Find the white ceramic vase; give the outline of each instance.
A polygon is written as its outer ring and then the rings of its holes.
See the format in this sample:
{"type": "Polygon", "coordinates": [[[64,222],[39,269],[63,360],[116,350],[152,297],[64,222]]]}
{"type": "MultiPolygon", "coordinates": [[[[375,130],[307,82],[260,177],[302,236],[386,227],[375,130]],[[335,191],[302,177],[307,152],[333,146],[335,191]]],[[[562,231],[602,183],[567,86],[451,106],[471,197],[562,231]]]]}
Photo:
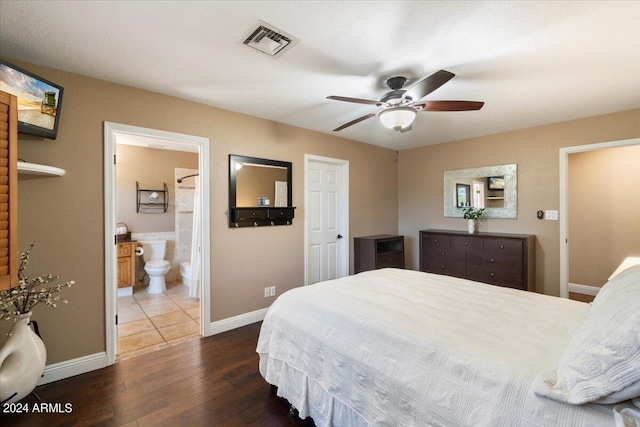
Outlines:
{"type": "Polygon", "coordinates": [[[468,219],[468,233],[472,234],[475,233],[476,229],[476,220],[472,219],[468,219]]]}
{"type": "Polygon", "coordinates": [[[46,349],[44,343],[29,325],[32,312],[29,312],[21,315],[13,326],[8,339],[0,350],[0,402],[6,403],[17,402],[26,396],[34,390],[44,370],[46,359],[46,349]]]}

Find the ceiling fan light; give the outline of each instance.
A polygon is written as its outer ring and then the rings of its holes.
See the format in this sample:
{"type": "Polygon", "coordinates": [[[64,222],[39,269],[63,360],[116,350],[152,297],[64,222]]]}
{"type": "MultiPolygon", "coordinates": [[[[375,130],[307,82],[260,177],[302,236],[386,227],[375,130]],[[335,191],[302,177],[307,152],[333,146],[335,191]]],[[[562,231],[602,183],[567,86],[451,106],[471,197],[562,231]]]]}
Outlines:
{"type": "Polygon", "coordinates": [[[378,116],[384,126],[390,129],[399,130],[410,126],[414,120],[417,113],[415,109],[411,107],[393,107],[380,112],[378,116]]]}

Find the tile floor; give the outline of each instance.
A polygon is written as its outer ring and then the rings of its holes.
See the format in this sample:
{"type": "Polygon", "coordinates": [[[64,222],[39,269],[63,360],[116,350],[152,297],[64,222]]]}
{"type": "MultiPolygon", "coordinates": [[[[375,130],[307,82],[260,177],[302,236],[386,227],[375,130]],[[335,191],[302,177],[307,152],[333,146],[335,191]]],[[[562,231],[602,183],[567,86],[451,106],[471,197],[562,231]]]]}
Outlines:
{"type": "Polygon", "coordinates": [[[191,339],[200,338],[200,310],[199,299],[188,297],[188,288],[179,282],[167,283],[167,290],[160,294],[149,294],[145,286],[135,287],[133,296],[118,297],[118,359],[122,360],[169,346],[191,339]]]}

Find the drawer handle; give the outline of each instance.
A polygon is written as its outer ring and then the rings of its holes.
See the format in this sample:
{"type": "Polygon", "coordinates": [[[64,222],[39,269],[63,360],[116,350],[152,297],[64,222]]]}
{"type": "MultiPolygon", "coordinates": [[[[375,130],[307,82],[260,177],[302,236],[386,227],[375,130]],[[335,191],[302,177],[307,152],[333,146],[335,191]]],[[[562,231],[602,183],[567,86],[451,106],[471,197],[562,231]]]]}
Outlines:
{"type": "Polygon", "coordinates": [[[434,239],[434,243],[438,243],[438,240],[436,239],[434,239]]]}
{"type": "Polygon", "coordinates": [[[494,273],[492,273],[489,275],[493,278],[495,276],[494,273]]]}
{"type": "Polygon", "coordinates": [[[441,256],[445,256],[445,253],[441,253],[441,256]]]}
{"type": "Polygon", "coordinates": [[[496,262],[494,261],[496,260],[492,258],[490,261],[492,263],[496,262]]]}
{"type": "Polygon", "coordinates": [[[500,249],[504,249],[504,245],[502,245],[501,244],[500,249]]]}
{"type": "Polygon", "coordinates": [[[444,270],[445,268],[444,264],[443,266],[442,264],[441,269],[444,270]]]}
{"type": "Polygon", "coordinates": [[[464,246],[468,246],[468,242],[463,243],[466,245],[464,246]]]}
{"type": "Polygon", "coordinates": [[[254,212],[252,212],[252,215],[254,216],[257,214],[254,212]]]}

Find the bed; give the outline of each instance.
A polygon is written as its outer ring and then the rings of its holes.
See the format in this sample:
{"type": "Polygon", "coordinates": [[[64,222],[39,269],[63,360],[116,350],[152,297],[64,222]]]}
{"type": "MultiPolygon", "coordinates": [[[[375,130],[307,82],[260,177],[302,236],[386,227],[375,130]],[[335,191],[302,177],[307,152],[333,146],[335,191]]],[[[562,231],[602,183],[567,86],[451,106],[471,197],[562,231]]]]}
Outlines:
{"type": "Polygon", "coordinates": [[[640,400],[632,399],[640,394],[640,271],[640,266],[625,270],[605,285],[593,304],[489,285],[462,279],[414,271],[395,269],[376,270],[291,290],[280,296],[269,309],[262,325],[257,347],[260,358],[259,372],[298,412],[301,418],[311,417],[319,426],[511,426],[633,426],[640,418],[640,400]],[[615,373],[613,384],[590,383],[583,372],[600,373],[599,369],[615,373]],[[623,350],[611,349],[609,338],[622,343],[623,350]],[[597,367],[584,355],[592,354],[598,359],[597,367]],[[621,332],[615,328],[621,321],[625,326],[621,332]],[[614,356],[601,355],[613,350],[614,356]]]}

